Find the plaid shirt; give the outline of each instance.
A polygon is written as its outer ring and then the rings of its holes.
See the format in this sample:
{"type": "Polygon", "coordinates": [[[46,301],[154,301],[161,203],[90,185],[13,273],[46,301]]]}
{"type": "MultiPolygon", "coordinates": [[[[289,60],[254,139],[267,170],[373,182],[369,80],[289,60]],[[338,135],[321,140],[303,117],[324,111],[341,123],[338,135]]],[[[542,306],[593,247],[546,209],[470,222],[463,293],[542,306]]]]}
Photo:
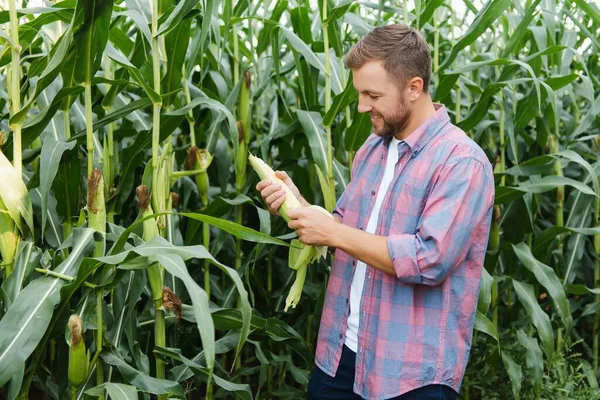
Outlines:
{"type": "MultiPolygon", "coordinates": [[[[485,154],[463,131],[451,124],[445,107],[435,104],[436,113],[398,145],[399,158],[395,168],[395,174],[382,204],[376,234],[387,236],[387,246],[396,274],[395,278],[368,265],[361,302],[354,391],[366,399],[388,399],[429,384],[449,385],[458,393],[469,356],[481,274],[488,239],[494,194],[493,170],[485,154]]],[[[316,365],[329,375],[335,376],[341,356],[349,311],[350,290],[356,259],[337,249],[327,289],[316,350],[316,365]]],[[[350,183],[338,201],[335,211],[346,225],[365,230],[380,184],[387,157],[389,139],[371,135],[356,154],[350,183]]]]}

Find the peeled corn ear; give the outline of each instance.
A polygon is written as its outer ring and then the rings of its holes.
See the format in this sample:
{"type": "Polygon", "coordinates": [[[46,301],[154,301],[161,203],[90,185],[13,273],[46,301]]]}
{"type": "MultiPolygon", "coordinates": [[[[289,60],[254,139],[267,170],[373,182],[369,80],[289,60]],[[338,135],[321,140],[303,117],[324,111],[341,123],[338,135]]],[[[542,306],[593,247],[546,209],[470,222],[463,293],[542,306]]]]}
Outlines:
{"type": "MultiPolygon", "coordinates": [[[[302,244],[298,239],[292,240],[289,255],[288,264],[291,269],[296,270],[296,278],[292,286],[286,299],[285,312],[291,307],[295,308],[298,303],[301,296],[308,265],[326,256],[327,246],[310,246],[302,244]]],[[[286,213],[290,209],[299,208],[303,207],[287,185],[279,178],[275,174],[274,170],[261,159],[250,154],[249,159],[250,164],[262,180],[268,180],[281,183],[286,193],[286,200],[280,208],[279,213],[286,221],[290,220],[286,213]]],[[[308,207],[316,209],[331,218],[334,218],[330,213],[320,206],[312,205],[308,207]]]]}
{"type": "Polygon", "coordinates": [[[269,180],[273,182],[279,182],[282,186],[286,193],[286,199],[279,210],[280,215],[287,221],[290,220],[286,213],[290,209],[301,208],[302,206],[300,202],[296,197],[291,190],[281,179],[277,177],[273,169],[261,159],[250,154],[249,157],[249,162],[252,167],[257,173],[261,180],[269,180]]]}

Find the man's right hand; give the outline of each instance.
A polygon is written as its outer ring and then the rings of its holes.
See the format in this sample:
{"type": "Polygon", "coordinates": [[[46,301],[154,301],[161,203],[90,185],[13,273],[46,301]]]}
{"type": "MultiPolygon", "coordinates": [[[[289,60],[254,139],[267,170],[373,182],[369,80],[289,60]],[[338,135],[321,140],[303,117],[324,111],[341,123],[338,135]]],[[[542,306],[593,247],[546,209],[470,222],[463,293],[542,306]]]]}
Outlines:
{"type": "MultiPolygon", "coordinates": [[[[286,194],[281,183],[276,181],[266,180],[261,180],[256,186],[256,188],[260,193],[267,206],[269,212],[274,215],[279,215],[278,212],[279,209],[286,199],[286,194]]],[[[276,176],[286,184],[303,206],[308,206],[309,204],[300,194],[298,189],[286,172],[282,171],[275,171],[276,176]]]]}

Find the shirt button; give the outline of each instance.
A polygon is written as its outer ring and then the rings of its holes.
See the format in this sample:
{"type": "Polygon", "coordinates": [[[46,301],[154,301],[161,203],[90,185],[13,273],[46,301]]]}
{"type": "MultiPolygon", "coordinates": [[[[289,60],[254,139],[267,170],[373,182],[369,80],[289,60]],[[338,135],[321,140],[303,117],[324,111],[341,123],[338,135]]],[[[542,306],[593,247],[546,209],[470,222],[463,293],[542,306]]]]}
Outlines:
{"type": "Polygon", "coordinates": [[[355,267],[356,265],[356,260],[353,260],[352,263],[355,267]]]}
{"type": "Polygon", "coordinates": [[[343,335],[341,334],[339,334],[339,338],[342,339],[343,337],[343,335]]]}
{"type": "Polygon", "coordinates": [[[346,304],[350,303],[349,302],[349,300],[347,297],[346,299],[346,304]]]}
{"type": "Polygon", "coordinates": [[[376,191],[375,193],[375,190],[372,190],[371,193],[371,195],[375,195],[376,191]]]}
{"type": "Polygon", "coordinates": [[[358,227],[360,228],[358,229],[363,230],[363,227],[361,226],[358,227]]]}

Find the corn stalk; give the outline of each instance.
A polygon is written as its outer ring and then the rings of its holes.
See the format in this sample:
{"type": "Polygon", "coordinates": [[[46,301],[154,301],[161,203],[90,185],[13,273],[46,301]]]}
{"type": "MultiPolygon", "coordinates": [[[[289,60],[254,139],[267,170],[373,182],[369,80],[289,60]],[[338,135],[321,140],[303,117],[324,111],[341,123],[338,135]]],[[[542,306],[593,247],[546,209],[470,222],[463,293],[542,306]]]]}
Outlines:
{"type": "MultiPolygon", "coordinates": [[[[89,227],[105,235],[106,231],[106,211],[104,193],[104,182],[102,174],[100,170],[94,169],[89,177],[87,206],[88,210],[88,223],[89,227]]],[[[97,381],[98,386],[104,382],[104,370],[103,361],[97,356],[101,353],[103,345],[103,288],[98,288],[96,292],[96,310],[97,320],[96,343],[96,351],[97,363],[96,365],[97,381]]],[[[96,247],[94,251],[94,257],[102,257],[104,254],[104,240],[96,242],[96,247]]]]}
{"type": "MultiPolygon", "coordinates": [[[[322,16],[323,21],[322,25],[324,45],[325,65],[325,113],[327,113],[331,107],[331,65],[329,47],[329,39],[327,18],[328,12],[328,8],[327,7],[328,1],[323,1],[322,16]]],[[[333,151],[331,125],[329,124],[324,128],[326,129],[327,149],[327,178],[328,176],[327,187],[322,188],[325,199],[329,199],[329,204],[326,204],[327,211],[331,212],[335,204],[335,185],[334,178],[333,155],[333,151]],[[325,191],[329,191],[329,196],[325,195],[325,191]]]]}
{"type": "MultiPolygon", "coordinates": [[[[238,134],[238,148],[236,154],[236,160],[235,164],[236,170],[236,189],[238,194],[241,194],[246,181],[247,165],[247,156],[251,133],[251,76],[249,71],[245,71],[242,79],[239,98],[238,109],[238,116],[239,120],[237,124],[238,134]]],[[[241,268],[242,251],[240,238],[236,238],[236,260],[235,265],[236,269],[241,268]]],[[[243,221],[243,205],[236,206],[236,223],[241,225],[243,221]]]]}
{"type": "MultiPolygon", "coordinates": [[[[9,0],[9,7],[10,27],[12,43],[11,48],[10,90],[11,116],[15,115],[21,108],[20,94],[21,90],[20,81],[21,70],[20,61],[20,57],[21,47],[19,43],[18,20],[16,9],[16,0],[9,0]]],[[[19,176],[22,174],[22,155],[21,134],[22,122],[18,122],[10,125],[13,135],[13,164],[19,176]]]]}
{"type": "MultiPolygon", "coordinates": [[[[207,209],[209,202],[208,190],[209,188],[209,179],[207,171],[214,157],[205,149],[199,149],[192,145],[188,153],[188,166],[190,166],[195,174],[196,186],[197,186],[203,209],[207,209]]],[[[209,268],[210,264],[209,259],[204,259],[204,271],[205,291],[207,295],[210,299],[210,272],[209,268]]],[[[207,250],[210,249],[210,225],[205,222],[202,223],[203,233],[203,245],[207,250]]]]}
{"type": "MultiPolygon", "coordinates": [[[[592,333],[593,331],[593,365],[594,375],[598,377],[599,367],[599,358],[600,336],[600,314],[596,313],[594,317],[592,333]]],[[[594,236],[594,249],[595,253],[594,268],[594,287],[600,287],[600,233],[596,233],[594,236]]],[[[600,199],[596,197],[596,205],[594,215],[594,226],[599,227],[600,225],[600,199]]],[[[600,153],[600,135],[595,135],[594,145],[597,153],[600,153]]],[[[595,302],[600,304],[600,294],[595,294],[595,302]]],[[[600,177],[598,181],[600,185],[600,177]]]]}
{"type": "MultiPolygon", "coordinates": [[[[104,138],[103,176],[105,177],[105,198],[109,198],[114,188],[115,167],[118,165],[115,155],[115,148],[114,131],[116,126],[116,122],[110,122],[107,127],[107,134],[104,138]]],[[[114,79],[113,65],[111,59],[105,56],[104,61],[104,67],[105,77],[108,79],[114,79]]],[[[109,211],[107,214],[108,221],[112,223],[114,222],[114,211],[109,211]]],[[[106,113],[110,114],[113,109],[112,105],[107,105],[105,108],[106,113]]],[[[107,85],[107,92],[110,87],[110,85],[107,85]]]]}

